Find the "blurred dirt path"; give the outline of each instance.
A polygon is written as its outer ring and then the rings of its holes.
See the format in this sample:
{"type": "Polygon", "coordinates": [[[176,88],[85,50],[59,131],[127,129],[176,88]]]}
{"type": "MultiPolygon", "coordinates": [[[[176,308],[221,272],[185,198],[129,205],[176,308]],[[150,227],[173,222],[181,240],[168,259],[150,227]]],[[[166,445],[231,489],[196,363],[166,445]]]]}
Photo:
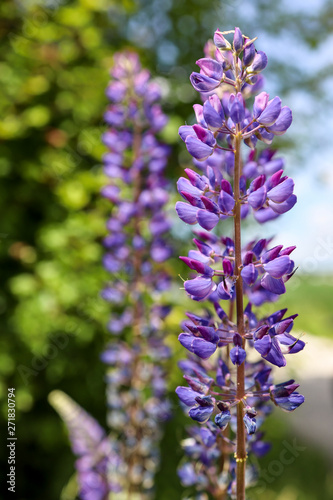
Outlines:
{"type": "MultiPolygon", "coordinates": [[[[293,355],[287,355],[287,368],[289,378],[295,378],[296,382],[300,384],[298,391],[305,396],[305,401],[303,405],[286,417],[296,433],[299,434],[312,444],[322,449],[333,460],[333,340],[317,337],[308,334],[301,337],[307,344],[303,351],[293,355]]],[[[286,380],[286,370],[281,368],[281,375],[278,370],[275,370],[275,376],[281,381],[286,380]]],[[[293,332],[293,336],[297,337],[297,332],[293,332]]]]}

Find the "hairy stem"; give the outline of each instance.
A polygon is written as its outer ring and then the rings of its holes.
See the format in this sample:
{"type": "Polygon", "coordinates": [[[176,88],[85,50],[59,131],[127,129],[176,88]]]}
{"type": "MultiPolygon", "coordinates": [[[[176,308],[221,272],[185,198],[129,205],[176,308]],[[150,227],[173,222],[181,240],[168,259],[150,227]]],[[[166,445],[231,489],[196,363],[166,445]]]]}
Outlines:
{"type": "MultiPolygon", "coordinates": [[[[142,261],[141,263],[142,251],[137,249],[133,254],[134,274],[134,297],[137,293],[138,297],[141,278],[141,269],[142,261]]],[[[134,302],[133,327],[135,337],[138,338],[141,333],[141,327],[142,305],[137,297],[134,302]]],[[[134,160],[137,160],[140,154],[141,142],[141,130],[136,126],[134,130],[133,146],[134,160]]],[[[141,192],[141,179],[140,170],[137,169],[134,181],[134,189],[133,198],[135,203],[137,203],[141,192]]],[[[136,215],[134,218],[134,234],[139,237],[141,236],[140,227],[140,216],[136,215]]]]}
{"type": "MultiPolygon", "coordinates": [[[[241,256],[241,215],[240,192],[239,185],[241,170],[241,157],[240,153],[241,147],[242,135],[238,124],[235,139],[235,155],[234,178],[234,191],[236,203],[235,202],[234,218],[235,254],[236,295],[236,305],[237,329],[239,334],[244,338],[244,321],[243,298],[243,287],[242,278],[240,274],[240,267],[242,263],[241,256]]],[[[236,396],[239,402],[237,406],[237,427],[236,450],[236,456],[237,468],[236,472],[237,494],[237,500],[245,500],[245,479],[246,457],[246,443],[245,428],[243,420],[243,405],[241,400],[244,396],[244,390],[245,374],[244,365],[244,361],[237,369],[237,392],[236,396]]],[[[245,343],[245,339],[243,339],[243,348],[245,343]]]]}
{"type": "MultiPolygon", "coordinates": [[[[137,250],[133,252],[133,266],[134,270],[133,283],[133,294],[134,298],[133,311],[133,331],[134,339],[139,339],[141,335],[141,330],[143,313],[142,304],[140,297],[142,254],[142,250],[137,250]]],[[[129,482],[127,496],[127,500],[131,500],[132,494],[136,492],[136,486],[131,482],[132,471],[138,459],[135,446],[128,455],[128,459],[129,482]]],[[[137,439],[141,434],[141,427],[135,416],[138,404],[137,399],[129,405],[128,411],[131,423],[137,439]]],[[[133,146],[133,151],[134,161],[138,159],[140,155],[141,141],[141,132],[140,127],[134,127],[133,146]]],[[[141,177],[140,170],[136,169],[134,181],[133,200],[137,204],[141,191],[141,177]]],[[[132,386],[135,387],[140,379],[138,372],[140,365],[139,352],[134,358],[132,369],[132,386]]],[[[134,232],[135,236],[141,237],[140,224],[140,215],[134,216],[134,232]]]]}

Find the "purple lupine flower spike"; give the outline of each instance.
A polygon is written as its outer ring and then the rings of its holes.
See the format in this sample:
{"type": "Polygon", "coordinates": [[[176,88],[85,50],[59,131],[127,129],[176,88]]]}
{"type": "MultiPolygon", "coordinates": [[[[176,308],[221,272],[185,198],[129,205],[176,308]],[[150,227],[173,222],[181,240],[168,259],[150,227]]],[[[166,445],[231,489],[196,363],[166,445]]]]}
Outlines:
{"type": "MultiPolygon", "coordinates": [[[[122,283],[122,300],[112,312],[108,330],[118,337],[111,342],[102,356],[102,361],[108,365],[107,383],[108,382],[107,396],[109,411],[108,421],[112,435],[118,438],[120,453],[125,465],[122,469],[120,481],[123,490],[148,494],[152,487],[154,475],[158,462],[157,444],[161,436],[161,423],[169,417],[169,404],[166,398],[166,385],[163,364],[170,352],[163,342],[163,323],[170,309],[158,303],[158,295],[168,288],[170,280],[161,264],[171,256],[171,248],[166,239],[170,226],[164,210],[168,197],[164,172],[168,160],[169,148],[157,140],[156,135],[165,125],[167,120],[158,103],[161,93],[157,84],[152,81],[147,70],[142,69],[137,55],[133,53],[120,53],[115,56],[115,66],[111,73],[113,77],[111,87],[121,88],[123,97],[119,105],[123,121],[106,133],[115,135],[116,140],[106,142],[110,152],[105,157],[119,153],[118,175],[110,175],[110,187],[126,185],[124,190],[110,200],[113,204],[111,218],[107,226],[110,232],[105,241],[111,238],[113,243],[111,247],[106,244],[109,259],[117,263],[116,267],[118,286],[122,283]],[[146,307],[145,294],[154,295],[154,305],[146,307]],[[122,149],[118,143],[124,136],[122,149]],[[143,385],[148,390],[142,391],[143,385]]],[[[114,275],[112,280],[108,287],[113,287],[114,275]]],[[[115,267],[113,263],[112,268],[106,267],[112,272],[115,267]]],[[[109,174],[106,164],[104,173],[109,174]]],[[[102,193],[105,197],[105,187],[102,193]]]]}
{"type": "Polygon", "coordinates": [[[76,462],[77,477],[79,488],[79,495],[82,500],[89,500],[93,498],[97,500],[104,500],[110,491],[116,493],[122,488],[118,482],[116,471],[121,469],[122,465],[116,441],[106,436],[105,432],[95,419],[92,417],[68,396],[61,391],[53,391],[49,396],[49,401],[62,418],[68,427],[71,444],[73,452],[78,458],[76,462]]]}
{"type": "MultiPolygon", "coordinates": [[[[161,95],[159,86],[151,80],[149,72],[141,67],[137,54],[129,52],[115,54],[110,83],[106,93],[111,102],[105,114],[105,120],[109,126],[102,139],[108,151],[104,156],[104,173],[109,180],[101,191],[102,196],[110,202],[111,213],[106,225],[107,234],[103,241],[106,252],[103,259],[104,266],[111,276],[101,295],[111,306],[111,315],[107,325],[111,340],[100,358],[108,367],[106,379],[108,411],[107,421],[111,431],[109,437],[93,419],[63,396],[57,398],[56,406],[69,428],[74,451],[79,457],[76,465],[81,500],[106,500],[114,492],[127,498],[131,496],[150,498],[159,461],[158,446],[162,431],[162,422],[170,417],[170,405],[167,398],[165,363],[171,352],[163,342],[164,321],[171,309],[161,302],[161,295],[170,286],[170,277],[162,265],[171,255],[169,236],[170,223],[165,213],[165,205],[168,201],[167,184],[164,174],[170,148],[159,141],[155,135],[165,126],[167,119],[158,102],[161,95]],[[76,417],[70,420],[67,409],[70,405],[76,417]]],[[[200,137],[205,140],[206,130],[200,137]]]]}
{"type": "Polygon", "coordinates": [[[177,202],[176,209],[179,218],[187,224],[196,225],[194,242],[196,249],[181,257],[190,274],[184,285],[185,291],[195,303],[196,314],[188,313],[178,340],[188,353],[188,361],[179,363],[189,387],[179,386],[176,391],[189,416],[201,426],[190,428],[190,437],[183,444],[187,459],[178,472],[184,485],[194,485],[199,494],[210,493],[213,498],[245,498],[245,466],[248,451],[260,456],[269,450],[269,444],[262,441],[262,434],[257,431],[273,404],[287,411],[293,411],[304,402],[304,397],[295,390],[299,387],[292,381],[274,385],[271,366],[285,367],[289,355],[297,353],[305,347],[305,343],[291,333],[297,315],[285,316],[286,309],[261,317],[252,310],[266,302],[273,302],[286,292],[286,284],[296,270],[291,255],[295,247],[274,246],[269,239],[254,240],[241,247],[241,220],[252,213],[258,224],[275,219],[292,208],[296,202],[293,180],[284,175],[284,162],[269,147],[258,153],[256,149],[258,141],[270,145],[276,135],[283,135],[292,123],[291,110],[282,104],[278,96],[271,98],[262,88],[261,72],[267,65],[266,53],[255,50],[254,41],[243,35],[239,27],[231,32],[216,31],[213,42],[206,44],[206,57],[197,61],[201,72],[190,77],[193,87],[202,94],[204,105],[194,105],[197,125],[181,127],[179,132],[199,172],[186,168],[187,180],[184,176],[178,183],[178,191],[185,201],[177,202]],[[234,222],[234,235],[221,237],[212,232],[227,220],[234,222]],[[250,148],[245,158],[241,160],[241,142],[250,148]],[[254,104],[249,107],[246,100],[254,96],[254,104]],[[232,41],[226,40],[229,34],[233,35],[232,41]]]}

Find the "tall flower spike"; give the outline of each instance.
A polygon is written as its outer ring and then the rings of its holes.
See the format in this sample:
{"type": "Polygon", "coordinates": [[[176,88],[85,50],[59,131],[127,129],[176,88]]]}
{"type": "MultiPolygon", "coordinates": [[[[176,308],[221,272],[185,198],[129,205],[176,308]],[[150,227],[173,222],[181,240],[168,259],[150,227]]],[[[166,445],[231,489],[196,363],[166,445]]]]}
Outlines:
{"type": "Polygon", "coordinates": [[[149,72],[142,69],[137,54],[129,52],[115,54],[110,83],[106,92],[110,104],[105,114],[105,120],[109,126],[102,139],[109,151],[104,155],[104,171],[109,180],[101,193],[111,204],[111,215],[106,225],[108,233],[104,240],[105,254],[102,261],[111,278],[100,295],[111,304],[111,316],[107,326],[112,339],[100,357],[108,367],[107,380],[108,422],[111,431],[108,437],[96,422],[64,395],[51,397],[53,402],[69,427],[74,452],[81,457],[76,463],[82,500],[105,500],[113,490],[127,498],[151,498],[155,472],[159,462],[158,446],[162,431],[162,424],[170,415],[170,406],[166,396],[165,362],[170,355],[169,349],[164,343],[164,322],[170,308],[161,301],[161,295],[169,286],[170,278],[163,264],[170,257],[171,248],[168,242],[169,221],[165,215],[165,205],[168,200],[167,185],[164,175],[170,149],[155,137],[168,121],[159,104],[160,88],[150,77],[149,72]],[[70,417],[68,408],[75,410],[75,418],[70,417]]]}
{"type": "Polygon", "coordinates": [[[170,280],[163,264],[171,255],[171,248],[167,240],[170,224],[165,214],[165,205],[168,200],[167,185],[164,174],[170,149],[156,138],[156,134],[165,126],[167,119],[158,103],[161,89],[151,80],[149,73],[141,67],[137,55],[133,53],[120,53],[115,55],[115,64],[111,73],[113,77],[107,91],[111,103],[104,118],[110,127],[102,138],[110,151],[105,156],[105,172],[111,182],[101,193],[112,202],[112,213],[107,225],[110,234],[103,240],[107,251],[103,263],[112,276],[103,293],[104,298],[112,303],[112,314],[107,328],[114,337],[102,355],[102,359],[108,367],[107,380],[107,397],[109,409],[108,421],[111,431],[119,443],[120,455],[125,465],[119,472],[121,485],[124,491],[149,495],[153,485],[154,475],[158,462],[158,443],[161,436],[161,423],[169,417],[169,404],[166,397],[166,386],[164,365],[170,351],[163,342],[164,321],[170,309],[159,301],[159,295],[168,288],[170,280]],[[124,118],[120,124],[109,120],[109,113],[115,107],[124,118]],[[124,89],[121,104],[115,102],[113,89],[120,86],[124,89]],[[116,187],[120,189],[119,194],[111,199],[107,193],[116,187]],[[109,171],[110,164],[118,166],[117,175],[109,171]],[[109,134],[114,134],[116,140],[108,141],[109,134]],[[121,300],[113,300],[120,294],[121,300]]]}
{"type": "Polygon", "coordinates": [[[272,366],[285,367],[287,355],[296,353],[304,348],[304,342],[291,334],[296,315],[286,317],[286,308],[266,317],[253,313],[252,306],[274,301],[286,291],[285,284],[295,272],[291,254],[295,247],[272,246],[271,240],[262,239],[242,245],[241,220],[252,213],[258,223],[264,223],[290,210],[296,202],[293,180],[283,174],[283,159],[276,158],[273,150],[255,151],[258,140],[270,145],[276,135],[283,135],[292,123],[291,109],[282,106],[280,97],[271,98],[262,89],[261,71],[267,66],[267,56],[255,48],[254,41],[243,35],[239,27],[231,32],[215,31],[213,47],[211,42],[206,45],[206,57],[197,61],[201,74],[191,74],[192,85],[200,92],[204,104],[194,106],[198,124],[180,127],[180,135],[200,172],[186,168],[187,178],[178,180],[178,191],[185,201],[177,202],[176,210],[181,220],[188,224],[201,226],[205,231],[195,230],[195,250],[190,250],[188,257],[180,257],[192,272],[183,287],[192,300],[205,303],[203,313],[196,304],[196,314],[188,313],[178,340],[189,353],[188,361],[181,362],[180,367],[189,386],[179,386],[176,391],[190,418],[201,425],[190,429],[190,439],[183,442],[187,460],[180,466],[179,475],[184,485],[195,486],[198,492],[210,494],[212,498],[220,499],[230,495],[238,500],[245,500],[246,481],[253,476],[253,467],[246,469],[248,452],[261,456],[269,450],[269,445],[261,440],[262,436],[257,430],[272,408],[272,403],[286,411],[294,411],[305,399],[296,390],[298,385],[292,380],[275,386],[271,374],[272,366]],[[218,237],[211,231],[229,217],[233,222],[233,236],[218,237]],[[251,149],[242,161],[242,142],[251,149]],[[248,97],[255,97],[253,106],[247,107],[248,97]],[[229,34],[233,35],[232,41],[226,40],[229,34]]]}

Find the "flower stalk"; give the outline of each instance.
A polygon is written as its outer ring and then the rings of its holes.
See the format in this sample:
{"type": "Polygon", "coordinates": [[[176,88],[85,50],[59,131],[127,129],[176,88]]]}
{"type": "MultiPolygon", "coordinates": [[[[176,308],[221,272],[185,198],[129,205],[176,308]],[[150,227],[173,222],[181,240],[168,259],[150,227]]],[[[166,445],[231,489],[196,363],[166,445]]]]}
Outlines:
{"type": "MultiPolygon", "coordinates": [[[[239,189],[241,169],[241,154],[242,134],[237,124],[235,139],[235,156],[234,175],[235,197],[234,220],[235,259],[236,297],[237,330],[242,338],[242,348],[245,349],[244,328],[243,289],[242,277],[240,271],[242,264],[241,254],[242,250],[241,245],[241,214],[240,193],[239,189]]],[[[244,362],[237,367],[237,390],[236,397],[238,401],[237,408],[237,423],[236,452],[235,456],[237,469],[236,473],[237,481],[237,500],[245,500],[245,480],[246,460],[247,456],[246,449],[246,440],[242,399],[244,398],[245,392],[245,365],[244,362]]]]}

